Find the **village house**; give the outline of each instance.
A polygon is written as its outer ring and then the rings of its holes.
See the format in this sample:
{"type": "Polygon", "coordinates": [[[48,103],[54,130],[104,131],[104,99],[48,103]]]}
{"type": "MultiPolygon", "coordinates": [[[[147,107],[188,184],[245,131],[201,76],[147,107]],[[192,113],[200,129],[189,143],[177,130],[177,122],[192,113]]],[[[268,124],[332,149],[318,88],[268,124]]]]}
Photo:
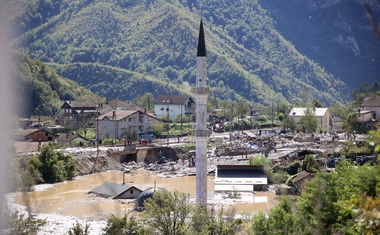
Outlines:
{"type": "Polygon", "coordinates": [[[152,128],[150,127],[154,124],[160,121],[150,113],[137,110],[114,110],[98,117],[98,126],[98,136],[99,140],[103,139],[105,135],[119,139],[126,138],[131,138],[134,134],[137,138],[138,135],[148,133],[152,128]]]}
{"type": "Polygon", "coordinates": [[[104,182],[104,183],[95,188],[89,192],[103,197],[115,199],[134,199],[139,196],[142,192],[140,189],[130,185],[124,183],[104,182]]]}
{"type": "Polygon", "coordinates": [[[343,131],[342,126],[343,128],[343,120],[341,118],[334,116],[333,115],[334,131],[338,132],[342,132],[343,131]]]}
{"type": "Polygon", "coordinates": [[[74,129],[79,127],[80,125],[85,123],[89,125],[89,126],[94,124],[94,120],[97,114],[97,105],[95,102],[91,101],[65,101],[63,105],[62,105],[60,109],[61,125],[74,129]]]}
{"type": "Polygon", "coordinates": [[[363,123],[364,122],[368,122],[374,120],[380,120],[380,97],[365,97],[363,101],[359,110],[358,111],[356,118],[357,122],[363,123]]]}
{"type": "Polygon", "coordinates": [[[216,170],[215,177],[215,186],[214,190],[219,192],[228,191],[250,192],[257,191],[261,191],[265,189],[268,181],[263,166],[241,165],[218,165],[216,170]]]}
{"type": "Polygon", "coordinates": [[[154,101],[155,109],[155,113],[158,119],[159,118],[166,118],[169,116],[169,120],[174,120],[177,116],[181,115],[185,115],[189,117],[190,117],[194,114],[195,106],[195,101],[190,96],[184,95],[180,95],[176,96],[172,95],[161,95],[157,97],[158,98],[154,101]]]}
{"type": "Polygon", "coordinates": [[[136,106],[132,103],[124,101],[117,99],[114,99],[110,100],[106,100],[105,105],[107,105],[111,106],[113,110],[127,110],[136,109],[136,106]]]}
{"type": "MultiPolygon", "coordinates": [[[[334,130],[334,126],[332,117],[328,108],[314,108],[315,118],[316,116],[317,122],[318,124],[317,129],[322,130],[320,131],[333,132],[334,130]]],[[[297,107],[299,108],[293,108],[290,112],[288,117],[292,117],[297,125],[301,125],[301,117],[305,116],[305,113],[307,108],[297,107]]]]}
{"type": "Polygon", "coordinates": [[[44,141],[42,142],[49,141],[54,141],[56,136],[52,133],[48,131],[40,129],[23,129],[25,130],[20,130],[16,132],[13,136],[13,139],[19,141],[44,141]]]}
{"type": "Polygon", "coordinates": [[[40,146],[47,143],[51,142],[55,142],[58,136],[53,134],[54,133],[41,129],[22,129],[24,130],[19,130],[13,134],[12,138],[14,141],[13,145],[16,153],[21,153],[37,151],[40,146]]]}

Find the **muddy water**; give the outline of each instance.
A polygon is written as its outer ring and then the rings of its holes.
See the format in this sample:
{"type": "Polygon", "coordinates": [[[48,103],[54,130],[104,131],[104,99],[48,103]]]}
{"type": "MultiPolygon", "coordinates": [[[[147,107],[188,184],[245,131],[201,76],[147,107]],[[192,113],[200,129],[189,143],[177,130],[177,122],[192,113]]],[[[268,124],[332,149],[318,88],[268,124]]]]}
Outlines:
{"type": "MultiPolygon", "coordinates": [[[[119,171],[108,171],[106,172],[98,173],[81,177],[72,181],[68,181],[52,185],[42,190],[28,193],[18,194],[15,199],[16,203],[28,207],[31,212],[38,214],[42,213],[47,214],[58,214],[66,216],[75,216],[84,219],[107,219],[110,213],[120,216],[133,209],[134,205],[132,200],[115,200],[91,196],[88,192],[106,181],[123,183],[123,173],[119,171]]],[[[155,175],[151,172],[143,170],[138,170],[131,173],[125,174],[125,183],[132,185],[142,190],[154,186],[154,181],[156,181],[156,186],[168,189],[170,191],[177,190],[188,194],[195,197],[195,176],[191,176],[172,178],[162,178],[155,175]]],[[[268,193],[251,194],[253,202],[255,197],[267,196],[267,202],[256,202],[234,203],[233,207],[240,213],[251,213],[259,211],[267,211],[273,206],[274,194],[268,193]]],[[[208,176],[208,198],[214,197],[214,186],[213,177],[208,176]]],[[[223,200],[211,200],[216,204],[220,204],[223,200]]]]}

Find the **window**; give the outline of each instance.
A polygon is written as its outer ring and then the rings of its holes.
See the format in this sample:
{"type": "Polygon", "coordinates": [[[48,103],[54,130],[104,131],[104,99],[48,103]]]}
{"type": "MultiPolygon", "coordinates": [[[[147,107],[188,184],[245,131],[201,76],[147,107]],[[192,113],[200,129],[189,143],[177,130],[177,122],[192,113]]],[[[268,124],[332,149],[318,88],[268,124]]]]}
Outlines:
{"type": "Polygon", "coordinates": [[[165,108],[161,108],[162,112],[164,109],[165,108]]]}
{"type": "Polygon", "coordinates": [[[132,119],[130,118],[128,120],[130,123],[132,119]]]}
{"type": "Polygon", "coordinates": [[[131,194],[133,194],[133,190],[131,188],[130,193],[131,194]]]}

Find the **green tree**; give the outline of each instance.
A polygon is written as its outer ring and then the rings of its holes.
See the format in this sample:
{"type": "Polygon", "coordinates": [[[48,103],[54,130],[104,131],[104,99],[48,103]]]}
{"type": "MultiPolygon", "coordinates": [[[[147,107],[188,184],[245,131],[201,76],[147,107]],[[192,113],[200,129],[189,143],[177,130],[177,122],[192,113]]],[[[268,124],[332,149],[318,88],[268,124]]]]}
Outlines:
{"type": "Polygon", "coordinates": [[[260,166],[269,165],[270,162],[269,161],[263,154],[260,154],[254,157],[250,157],[249,159],[249,162],[246,164],[251,165],[255,165],[260,166]]]}
{"type": "Polygon", "coordinates": [[[2,232],[2,234],[7,235],[30,235],[37,234],[46,223],[46,220],[38,219],[34,219],[36,218],[32,215],[28,215],[21,213],[17,211],[13,212],[7,211],[9,212],[4,214],[6,215],[3,215],[2,222],[6,221],[6,223],[4,223],[6,227],[5,228],[2,232]]]}
{"type": "Polygon", "coordinates": [[[240,119],[239,124],[239,130],[242,130],[242,121],[241,121],[244,116],[249,112],[249,108],[248,104],[245,100],[241,99],[239,101],[238,99],[237,106],[237,110],[236,108],[238,118],[240,119]]]}
{"type": "Polygon", "coordinates": [[[307,155],[306,156],[302,162],[301,166],[302,170],[304,170],[310,173],[316,173],[320,168],[318,163],[317,163],[315,155],[311,154],[307,155]]]}
{"type": "Polygon", "coordinates": [[[318,125],[317,120],[315,115],[315,111],[314,108],[309,106],[309,108],[308,106],[304,112],[304,114],[301,118],[301,122],[304,128],[306,133],[312,132],[315,131],[318,125]]]}
{"type": "Polygon", "coordinates": [[[294,132],[296,130],[297,126],[297,125],[293,117],[291,116],[287,116],[284,121],[284,128],[287,129],[291,130],[291,132],[294,132]]]}
{"type": "Polygon", "coordinates": [[[140,107],[145,108],[150,111],[154,111],[154,98],[153,94],[149,92],[145,92],[141,97],[136,98],[136,105],[140,107]]]}
{"type": "Polygon", "coordinates": [[[285,198],[281,198],[279,202],[278,206],[272,209],[267,218],[262,212],[258,214],[253,217],[251,226],[249,230],[249,234],[254,235],[283,235],[302,234],[302,229],[301,231],[299,221],[295,214],[295,207],[290,199],[285,198]]]}
{"type": "Polygon", "coordinates": [[[73,227],[68,230],[68,235],[89,235],[90,233],[90,229],[89,231],[90,226],[87,222],[84,228],[77,220],[76,223],[73,227]]]}
{"type": "Polygon", "coordinates": [[[128,212],[127,214],[120,218],[112,214],[108,219],[107,222],[106,228],[103,229],[104,233],[102,234],[107,235],[142,235],[146,234],[146,232],[141,224],[132,216],[130,217],[128,212]]]}
{"type": "Polygon", "coordinates": [[[300,196],[297,202],[297,212],[300,218],[302,218],[301,223],[306,234],[312,234],[317,231],[321,234],[357,234],[357,232],[353,233],[346,232],[346,228],[351,226],[352,218],[353,208],[347,208],[347,203],[351,198],[361,194],[365,194],[370,197],[375,198],[379,198],[378,191],[380,184],[380,166],[376,165],[372,167],[362,166],[356,166],[347,161],[343,161],[330,173],[317,173],[315,178],[310,182],[300,196]]]}
{"type": "Polygon", "coordinates": [[[302,85],[302,88],[300,93],[301,101],[302,101],[301,106],[306,106],[308,104],[309,100],[309,90],[307,86],[306,85],[302,85]]]}
{"type": "Polygon", "coordinates": [[[145,223],[150,231],[157,231],[161,234],[171,235],[175,235],[186,234],[190,229],[188,220],[193,212],[193,207],[190,203],[188,195],[177,191],[175,191],[172,193],[164,189],[155,192],[152,198],[149,199],[144,202],[145,210],[143,213],[143,216],[145,223]]]}
{"type": "Polygon", "coordinates": [[[313,99],[312,102],[312,107],[318,108],[322,108],[323,107],[319,100],[315,99],[313,99]]]}
{"type": "Polygon", "coordinates": [[[38,170],[42,177],[43,181],[38,183],[46,182],[47,183],[60,182],[67,179],[72,179],[75,177],[76,167],[76,163],[70,154],[66,155],[59,151],[55,151],[53,147],[49,145],[43,145],[41,149],[39,154],[31,159],[30,163],[34,168],[38,170]]]}

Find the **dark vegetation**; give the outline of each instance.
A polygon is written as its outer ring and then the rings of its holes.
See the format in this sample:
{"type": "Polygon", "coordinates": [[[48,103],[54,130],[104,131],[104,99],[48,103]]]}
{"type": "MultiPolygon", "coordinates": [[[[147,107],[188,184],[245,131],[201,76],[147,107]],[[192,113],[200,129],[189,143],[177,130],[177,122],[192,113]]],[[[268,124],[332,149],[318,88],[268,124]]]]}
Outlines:
{"type": "Polygon", "coordinates": [[[64,154],[58,151],[55,151],[53,146],[47,145],[43,145],[40,150],[39,154],[30,158],[14,159],[11,164],[10,178],[12,182],[12,190],[15,191],[21,190],[22,191],[30,191],[35,184],[61,182],[65,180],[70,180],[75,177],[76,169],[76,163],[70,154],[64,154]]]}
{"type": "Polygon", "coordinates": [[[56,74],[55,70],[51,68],[44,63],[37,59],[32,59],[26,55],[20,52],[13,52],[13,62],[12,75],[15,80],[16,98],[14,103],[15,111],[19,117],[28,117],[31,115],[44,115],[53,116],[57,113],[64,100],[98,100],[101,98],[89,90],[79,85],[73,81],[62,77],[56,74]]]}

